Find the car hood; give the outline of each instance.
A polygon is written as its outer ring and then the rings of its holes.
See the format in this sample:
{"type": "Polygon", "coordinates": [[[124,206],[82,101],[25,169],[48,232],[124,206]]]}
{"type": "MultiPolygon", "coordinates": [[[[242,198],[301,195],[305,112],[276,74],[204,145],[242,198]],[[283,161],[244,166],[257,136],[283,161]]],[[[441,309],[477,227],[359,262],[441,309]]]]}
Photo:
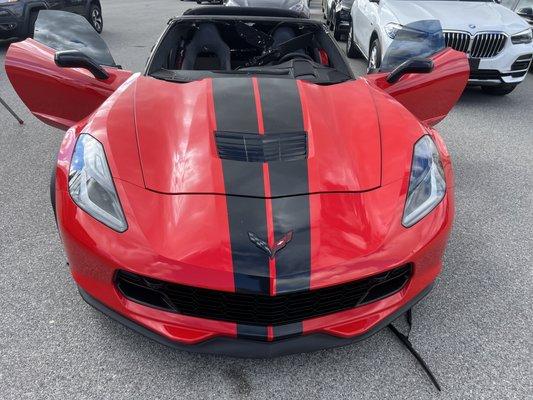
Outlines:
{"type": "Polygon", "coordinates": [[[401,24],[406,24],[421,20],[432,19],[440,20],[443,30],[459,30],[473,33],[486,30],[502,31],[513,34],[518,32],[524,29],[524,22],[512,11],[498,4],[492,2],[444,1],[393,1],[386,2],[388,6],[401,24]]]}
{"type": "Polygon", "coordinates": [[[381,144],[378,118],[368,83],[361,80],[326,86],[280,78],[222,78],[208,79],[182,84],[168,82],[140,76],[136,83],[134,98],[134,115],[138,148],[145,187],[156,192],[172,194],[221,194],[257,197],[279,197],[310,193],[359,192],[379,187],[381,182],[381,144]],[[266,137],[273,132],[285,133],[304,132],[307,139],[307,157],[289,161],[261,162],[237,161],[220,157],[215,134],[219,131],[260,135],[257,130],[264,130],[266,137]]]}

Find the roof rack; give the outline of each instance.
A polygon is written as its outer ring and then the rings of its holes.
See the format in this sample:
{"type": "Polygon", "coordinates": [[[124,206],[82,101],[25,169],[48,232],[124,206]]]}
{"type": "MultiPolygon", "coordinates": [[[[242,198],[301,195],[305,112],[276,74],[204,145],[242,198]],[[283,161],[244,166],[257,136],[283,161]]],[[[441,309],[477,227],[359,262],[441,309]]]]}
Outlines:
{"type": "Polygon", "coordinates": [[[276,8],[245,7],[210,6],[205,6],[186,10],[183,15],[214,16],[240,16],[263,17],[295,18],[304,18],[304,16],[298,12],[276,8]]]}

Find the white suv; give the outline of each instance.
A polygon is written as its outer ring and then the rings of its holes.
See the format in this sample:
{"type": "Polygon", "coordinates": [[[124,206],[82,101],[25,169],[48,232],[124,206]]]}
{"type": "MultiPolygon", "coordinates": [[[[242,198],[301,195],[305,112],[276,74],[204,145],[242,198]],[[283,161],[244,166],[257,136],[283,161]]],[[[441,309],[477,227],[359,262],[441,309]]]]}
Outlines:
{"type": "Polygon", "coordinates": [[[510,93],[525,77],[533,57],[532,29],[527,22],[510,10],[490,0],[354,0],[351,12],[351,23],[346,48],[348,56],[354,58],[361,54],[368,59],[369,69],[379,68],[383,57],[396,34],[404,25],[421,20],[439,20],[442,26],[447,46],[469,54],[471,62],[471,74],[469,84],[478,85],[487,93],[502,95],[510,93]]]}

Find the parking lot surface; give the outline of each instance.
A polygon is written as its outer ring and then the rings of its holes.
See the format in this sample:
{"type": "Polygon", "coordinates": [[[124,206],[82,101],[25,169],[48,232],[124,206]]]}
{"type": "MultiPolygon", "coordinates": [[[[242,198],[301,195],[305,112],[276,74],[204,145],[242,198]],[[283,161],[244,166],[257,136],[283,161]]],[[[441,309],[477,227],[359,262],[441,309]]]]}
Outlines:
{"type": "MultiPolygon", "coordinates": [[[[437,126],[446,141],[453,158],[456,175],[456,223],[445,255],[444,269],[431,294],[415,308],[412,341],[442,383],[443,393],[437,393],[417,363],[387,329],[366,340],[348,347],[268,360],[244,360],[191,354],[168,349],[129,330],[92,309],[79,296],[68,270],[50,207],[48,184],[63,133],[39,122],[18,99],[8,81],[3,66],[7,45],[0,47],[0,94],[27,122],[22,127],[0,107],[0,399],[133,399],[137,398],[290,399],[532,399],[532,246],[533,73],[508,97],[489,97],[477,89],[468,89],[447,119],[437,126]]],[[[103,36],[117,61],[125,67],[139,72],[168,19],[197,4],[172,0],[103,0],[105,23],[103,36]]],[[[319,1],[312,0],[313,18],[321,18],[319,1]]],[[[355,60],[351,64],[358,75],[364,71],[364,62],[355,60]]]]}

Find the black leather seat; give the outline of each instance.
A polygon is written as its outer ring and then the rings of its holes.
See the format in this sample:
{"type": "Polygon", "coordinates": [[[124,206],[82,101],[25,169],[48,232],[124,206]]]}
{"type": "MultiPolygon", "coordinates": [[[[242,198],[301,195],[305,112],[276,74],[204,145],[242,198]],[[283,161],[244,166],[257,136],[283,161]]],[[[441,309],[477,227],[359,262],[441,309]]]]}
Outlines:
{"type": "Polygon", "coordinates": [[[182,69],[187,70],[195,70],[199,69],[204,70],[215,69],[222,70],[231,70],[231,60],[230,49],[227,44],[223,41],[216,26],[211,23],[202,23],[199,27],[190,43],[186,46],[185,56],[182,65],[182,69]],[[200,54],[210,54],[207,63],[204,57],[200,60],[200,54]]]}

